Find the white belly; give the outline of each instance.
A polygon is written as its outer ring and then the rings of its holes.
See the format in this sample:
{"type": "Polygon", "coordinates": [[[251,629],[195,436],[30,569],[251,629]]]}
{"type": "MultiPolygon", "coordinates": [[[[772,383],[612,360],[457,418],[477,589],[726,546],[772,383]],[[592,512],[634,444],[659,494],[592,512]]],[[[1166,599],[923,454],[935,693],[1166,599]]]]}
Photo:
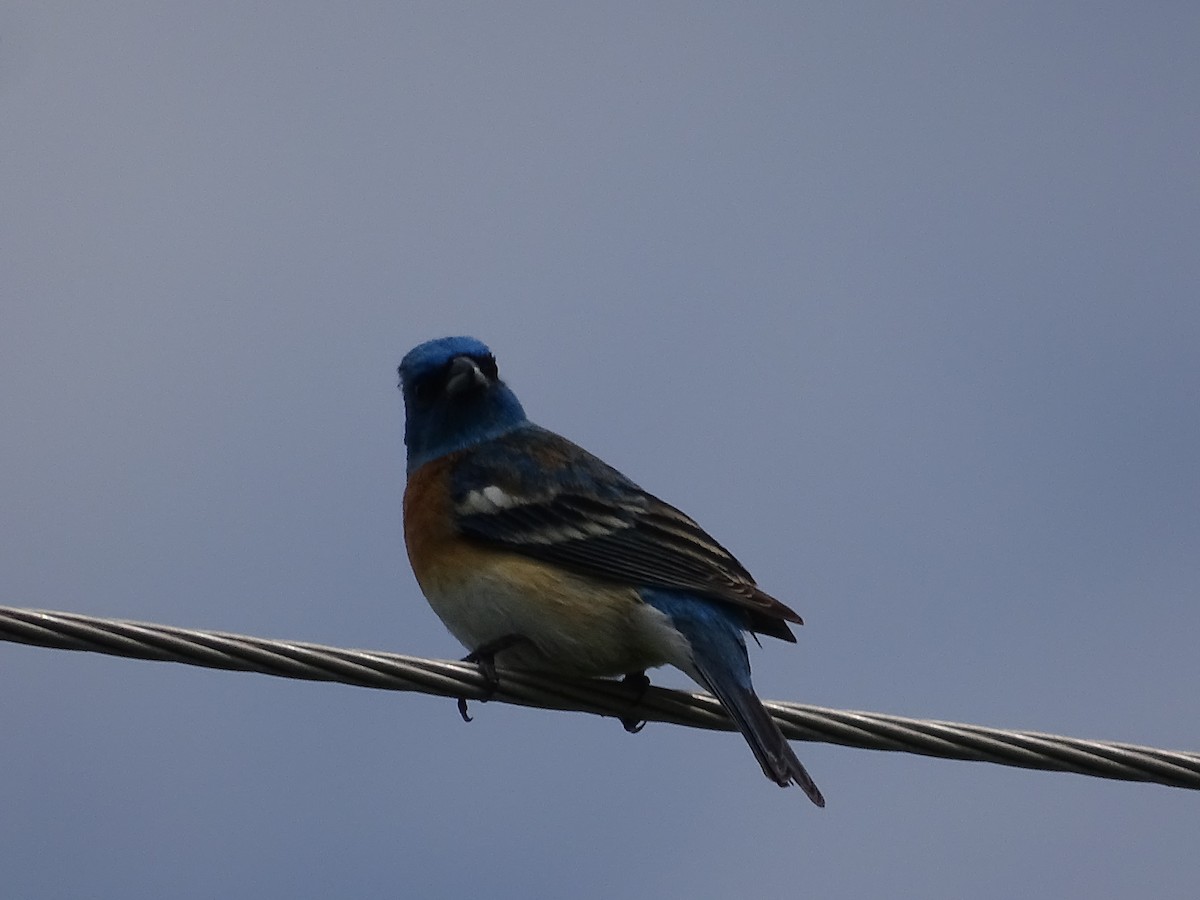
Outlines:
{"type": "Polygon", "coordinates": [[[510,635],[519,635],[529,642],[497,654],[498,665],[548,669],[581,676],[614,676],[671,663],[687,670],[691,661],[685,642],[663,614],[643,602],[632,588],[602,586],[512,554],[482,552],[466,566],[454,566],[455,572],[425,572],[420,584],[432,608],[455,637],[471,650],[510,635]]]}

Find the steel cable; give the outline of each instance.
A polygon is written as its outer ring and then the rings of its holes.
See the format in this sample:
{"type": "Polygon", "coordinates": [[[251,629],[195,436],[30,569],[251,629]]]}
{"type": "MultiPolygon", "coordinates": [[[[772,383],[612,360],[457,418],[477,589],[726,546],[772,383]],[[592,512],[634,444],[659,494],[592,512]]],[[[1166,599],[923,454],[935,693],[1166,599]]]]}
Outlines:
{"type": "MultiPolygon", "coordinates": [[[[309,680],[335,682],[381,689],[419,692],[453,698],[482,699],[489,693],[486,679],[474,664],[255,637],[57,612],[0,606],[0,639],[25,644],[309,680]]],[[[1200,753],[1166,750],[1130,744],[1072,738],[1057,735],[768,701],[766,705],[788,738],[869,749],[898,751],[944,758],[981,761],[1026,768],[1072,772],[1099,777],[1200,789],[1200,753]]],[[[491,699],[515,704],[728,731],[734,728],[714,697],[652,686],[639,699],[632,688],[617,681],[566,679],[530,672],[500,669],[500,683],[491,699]]]]}

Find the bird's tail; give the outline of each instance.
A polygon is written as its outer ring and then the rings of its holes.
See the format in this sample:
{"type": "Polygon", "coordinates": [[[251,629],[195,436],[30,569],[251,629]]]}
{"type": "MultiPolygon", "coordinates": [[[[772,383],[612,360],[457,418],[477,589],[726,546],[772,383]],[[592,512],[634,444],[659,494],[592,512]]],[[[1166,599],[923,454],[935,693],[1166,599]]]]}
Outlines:
{"type": "Polygon", "coordinates": [[[784,787],[794,784],[801,788],[811,801],[820,808],[826,806],[823,795],[754,691],[749,679],[748,667],[744,677],[738,677],[739,673],[731,672],[717,660],[698,655],[692,659],[698,679],[722,704],[746,740],[767,777],[784,787]]]}
{"type": "Polygon", "coordinates": [[[746,740],[767,777],[781,786],[798,785],[817,807],[825,807],[825,799],[753,689],[748,656],[743,633],[748,624],[738,611],[729,609],[714,601],[677,591],[642,589],[641,596],[644,601],[668,616],[673,626],[686,641],[689,657],[670,661],[716,696],[746,740]]]}

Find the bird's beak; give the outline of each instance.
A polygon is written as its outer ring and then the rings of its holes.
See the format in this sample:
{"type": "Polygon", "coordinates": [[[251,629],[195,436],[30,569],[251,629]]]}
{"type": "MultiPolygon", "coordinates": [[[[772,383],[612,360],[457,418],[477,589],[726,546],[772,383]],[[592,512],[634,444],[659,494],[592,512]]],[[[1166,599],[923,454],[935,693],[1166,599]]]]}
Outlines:
{"type": "Polygon", "coordinates": [[[487,385],[487,379],[478,366],[473,360],[465,356],[460,356],[453,359],[450,365],[450,373],[446,383],[445,391],[450,397],[487,385]]]}

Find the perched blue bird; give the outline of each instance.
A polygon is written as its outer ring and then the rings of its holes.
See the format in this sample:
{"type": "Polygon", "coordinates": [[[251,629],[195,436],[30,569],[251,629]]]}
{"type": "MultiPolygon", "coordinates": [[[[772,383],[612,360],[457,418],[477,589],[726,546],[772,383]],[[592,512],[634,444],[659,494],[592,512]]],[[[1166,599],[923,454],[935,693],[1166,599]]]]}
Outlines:
{"type": "Polygon", "coordinates": [[[404,532],[409,559],[420,587],[437,615],[494,680],[496,663],[579,676],[618,676],[645,684],[644,669],[673,664],[717,697],[745,738],[767,777],[782,786],[798,785],[817,806],[825,806],[822,795],[753,690],[744,632],[796,641],[788,623],[803,624],[796,612],[759,589],[745,568],[688,516],[648,493],[606,463],[562,437],[530,422],[517,398],[501,379],[489,347],[470,337],[450,337],[422,343],[407,354],[398,368],[406,411],[407,483],[404,499],[404,532]]]}

